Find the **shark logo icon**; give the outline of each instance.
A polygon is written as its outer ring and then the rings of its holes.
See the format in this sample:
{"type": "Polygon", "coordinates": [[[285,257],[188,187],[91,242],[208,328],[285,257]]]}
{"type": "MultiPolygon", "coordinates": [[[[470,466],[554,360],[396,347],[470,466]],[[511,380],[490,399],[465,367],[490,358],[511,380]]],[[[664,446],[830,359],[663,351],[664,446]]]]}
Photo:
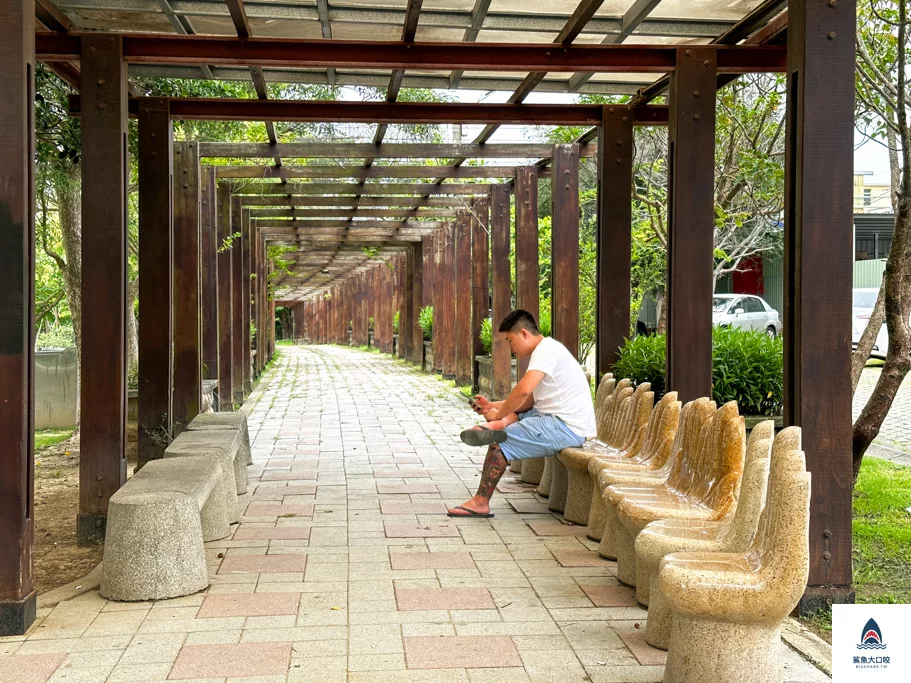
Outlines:
{"type": "Polygon", "coordinates": [[[886,649],[887,645],[883,641],[881,630],[876,621],[871,618],[866,623],[862,632],[861,642],[857,645],[857,649],[886,649]]]}

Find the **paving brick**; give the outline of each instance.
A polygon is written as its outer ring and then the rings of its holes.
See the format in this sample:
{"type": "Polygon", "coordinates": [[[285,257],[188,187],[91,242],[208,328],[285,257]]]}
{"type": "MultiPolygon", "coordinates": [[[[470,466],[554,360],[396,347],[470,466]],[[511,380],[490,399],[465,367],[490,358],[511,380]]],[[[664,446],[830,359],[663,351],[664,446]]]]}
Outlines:
{"type": "Polygon", "coordinates": [[[5,656],[0,657],[0,681],[8,681],[12,683],[46,683],[56,670],[63,662],[66,657],[66,653],[49,653],[45,654],[32,654],[5,656]]]}
{"type": "Polygon", "coordinates": [[[300,598],[299,593],[255,593],[223,594],[207,595],[197,615],[198,618],[211,617],[223,617],[244,616],[249,617],[262,616],[297,615],[300,598]]]}
{"type": "Polygon", "coordinates": [[[314,512],[314,505],[287,504],[289,505],[255,502],[251,502],[247,507],[244,513],[245,516],[274,516],[278,517],[295,516],[312,516],[314,512]]]}
{"type": "Polygon", "coordinates": [[[387,538],[428,538],[459,537],[460,535],[457,527],[452,525],[437,525],[393,524],[385,523],[385,534],[387,538]]]}
{"type": "Polygon", "coordinates": [[[607,560],[594,551],[554,550],[553,555],[557,562],[564,567],[616,567],[616,562],[607,560]]]}
{"type": "Polygon", "coordinates": [[[217,572],[220,575],[261,573],[274,573],[303,572],[306,567],[306,556],[302,554],[276,555],[253,555],[229,554],[223,560],[217,572]]]}
{"type": "Polygon", "coordinates": [[[539,536],[570,536],[581,537],[586,536],[588,527],[564,524],[557,521],[547,520],[529,520],[525,523],[539,536]]]}
{"type": "Polygon", "coordinates": [[[511,638],[507,636],[445,636],[441,637],[404,637],[405,658],[409,669],[493,668],[509,668],[522,666],[522,661],[511,638]]]}
{"type": "Polygon", "coordinates": [[[229,677],[233,678],[276,675],[287,675],[290,665],[292,642],[273,642],[271,643],[244,643],[221,645],[187,645],[182,648],[168,678],[170,680],[183,680],[199,678],[208,678],[229,677]]]}
{"type": "Polygon", "coordinates": [[[382,515],[421,515],[446,514],[447,510],[447,506],[442,502],[418,502],[414,503],[408,502],[382,501],[380,505],[382,515]]]}
{"type": "Polygon", "coordinates": [[[634,607],[638,606],[635,596],[634,589],[625,586],[613,585],[598,585],[580,584],[579,586],[585,593],[596,607],[634,607]]]}
{"type": "Polygon", "coordinates": [[[310,525],[296,526],[266,527],[256,527],[248,525],[240,525],[233,536],[233,540],[304,540],[309,539],[311,529],[310,525]]]}
{"type": "Polygon", "coordinates": [[[456,552],[422,552],[418,553],[396,552],[390,552],[389,557],[392,570],[419,570],[423,569],[444,570],[475,569],[475,564],[470,553],[456,552]]]}
{"type": "Polygon", "coordinates": [[[399,611],[448,610],[475,610],[494,609],[495,605],[487,588],[472,588],[396,587],[395,594],[399,611]]]}

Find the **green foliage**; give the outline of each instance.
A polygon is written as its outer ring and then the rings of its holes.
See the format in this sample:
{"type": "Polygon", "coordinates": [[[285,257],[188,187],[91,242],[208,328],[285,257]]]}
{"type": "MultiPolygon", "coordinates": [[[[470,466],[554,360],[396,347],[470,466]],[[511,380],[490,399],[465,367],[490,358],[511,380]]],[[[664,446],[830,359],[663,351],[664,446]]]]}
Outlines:
{"type": "MultiPolygon", "coordinates": [[[[782,342],[780,337],[771,338],[762,332],[715,327],[713,331],[713,357],[712,398],[720,405],[732,400],[736,400],[743,415],[776,415],[781,412],[783,397],[782,342]]],[[[636,383],[650,382],[657,396],[665,394],[665,335],[640,335],[626,342],[614,367],[617,377],[628,377],[636,383]]]]}
{"type": "Polygon", "coordinates": [[[492,319],[489,317],[482,321],[480,332],[480,340],[485,354],[490,355],[492,351],[492,340],[493,336],[492,327],[492,319]]]}
{"type": "Polygon", "coordinates": [[[424,306],[419,313],[419,325],[423,333],[423,339],[429,342],[432,338],[433,325],[434,321],[433,308],[432,306],[424,306]]]}
{"type": "Polygon", "coordinates": [[[72,324],[62,324],[45,328],[37,335],[35,344],[36,348],[48,349],[55,348],[65,348],[75,346],[75,336],[72,324]]]}
{"type": "Polygon", "coordinates": [[[36,451],[46,447],[60,443],[70,438],[73,434],[73,428],[67,429],[48,429],[36,430],[34,434],[34,447],[36,451]]]}
{"type": "Polygon", "coordinates": [[[393,331],[396,335],[399,333],[400,321],[400,311],[395,311],[393,318],[393,331]]]}
{"type": "Polygon", "coordinates": [[[539,305],[538,328],[542,335],[547,336],[551,336],[552,331],[551,320],[551,304],[549,300],[542,300],[539,305]]]}

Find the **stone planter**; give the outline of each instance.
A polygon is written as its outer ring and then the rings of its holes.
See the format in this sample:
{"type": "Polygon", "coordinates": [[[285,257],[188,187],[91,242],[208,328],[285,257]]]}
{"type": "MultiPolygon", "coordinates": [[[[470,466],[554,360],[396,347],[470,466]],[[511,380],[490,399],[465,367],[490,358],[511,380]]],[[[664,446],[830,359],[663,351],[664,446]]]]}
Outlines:
{"type": "MultiPolygon", "coordinates": [[[[489,356],[476,356],[476,361],[478,364],[478,377],[479,393],[486,396],[491,396],[493,379],[492,370],[492,358],[489,356]]],[[[511,371],[511,380],[510,387],[515,386],[517,379],[517,366],[515,358],[511,359],[512,370],[511,371]]],[[[503,397],[495,397],[499,399],[503,397]]]]}
{"type": "Polygon", "coordinates": [[[422,370],[425,372],[432,372],[433,364],[433,359],[432,342],[428,341],[423,341],[423,349],[424,347],[423,355],[422,370]]]}

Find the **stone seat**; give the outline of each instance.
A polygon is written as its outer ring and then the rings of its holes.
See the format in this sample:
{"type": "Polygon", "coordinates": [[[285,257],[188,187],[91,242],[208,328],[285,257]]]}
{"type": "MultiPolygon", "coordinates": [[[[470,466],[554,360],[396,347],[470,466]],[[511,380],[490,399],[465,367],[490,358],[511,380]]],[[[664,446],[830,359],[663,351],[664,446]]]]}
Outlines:
{"type": "Polygon", "coordinates": [[[804,455],[800,450],[774,450],[766,500],[754,539],[745,552],[686,552],[669,554],[660,563],[658,587],[671,613],[671,633],[664,682],[676,683],[735,680],[739,683],[780,683],[783,679],[780,627],[782,622],[797,605],[805,589],[809,571],[809,526],[810,474],[806,472],[804,455]]]}
{"type": "Polygon", "coordinates": [[[226,538],[230,533],[230,511],[226,504],[225,481],[219,460],[215,457],[197,456],[178,459],[153,460],[135,473],[110,499],[104,548],[101,593],[105,598],[122,601],[139,601],[171,598],[191,594],[209,586],[203,542],[226,538]]]}
{"type": "Polygon", "coordinates": [[[240,456],[240,432],[236,430],[201,430],[199,431],[184,431],[169,445],[164,454],[165,458],[196,456],[211,456],[217,458],[221,466],[224,485],[221,489],[224,493],[226,506],[230,513],[230,522],[238,522],[240,517],[237,501],[238,489],[242,488],[246,492],[246,466],[240,456]],[[236,465],[240,462],[241,466],[236,465]]]}
{"type": "Polygon", "coordinates": [[[650,383],[642,383],[636,389],[631,397],[627,398],[618,418],[615,422],[615,428],[607,437],[613,440],[613,444],[595,440],[588,442],[581,447],[564,449],[556,456],[559,463],[566,469],[567,483],[566,503],[563,511],[565,519],[576,524],[587,525],[591,506],[592,482],[588,466],[591,459],[598,456],[625,458],[632,458],[638,453],[643,444],[648,421],[654,405],[654,392],[650,392],[650,383]]]}
{"type": "Polygon", "coordinates": [[[247,413],[242,410],[234,412],[217,412],[201,414],[194,418],[187,426],[187,430],[192,431],[209,430],[236,429],[240,431],[241,443],[240,447],[243,463],[248,466],[253,465],[248,427],[247,413]]]}
{"type": "MultiPolygon", "coordinates": [[[[609,398],[614,389],[616,382],[611,373],[606,373],[599,382],[595,397],[594,407],[596,424],[600,425],[602,415],[609,398]]],[[[523,483],[540,484],[546,467],[546,458],[523,460],[520,479],[523,483]]]]}
{"type": "MultiPolygon", "coordinates": [[[[670,633],[670,616],[657,588],[659,562],[664,556],[678,551],[693,551],[746,550],[755,535],[760,515],[765,502],[774,428],[773,421],[765,421],[752,430],[748,443],[741,491],[734,515],[727,521],[695,521],[687,519],[668,519],[648,524],[636,538],[635,544],[636,560],[636,584],[637,600],[649,608],[649,620],[647,624],[646,639],[652,646],[667,650],[670,633]]],[[[784,432],[775,442],[776,449],[793,446],[792,437],[796,427],[784,432]]]]}
{"type": "Polygon", "coordinates": [[[613,517],[608,516],[607,524],[612,524],[611,532],[618,566],[617,579],[626,585],[635,586],[636,574],[635,537],[649,523],[660,519],[681,518],[714,521],[723,519],[732,513],[739,494],[745,451],[745,430],[743,417],[739,416],[736,402],[732,401],[719,408],[703,428],[695,450],[685,450],[677,457],[681,465],[680,476],[661,485],[641,487],[607,487],[623,494],[613,517]]]}
{"type": "Polygon", "coordinates": [[[640,432],[629,455],[625,452],[616,455],[604,456],[598,454],[588,459],[587,464],[592,490],[590,501],[587,536],[593,540],[600,540],[603,532],[605,515],[602,493],[607,484],[601,484],[599,480],[603,471],[608,470],[622,473],[651,472],[661,469],[669,459],[677,432],[681,411],[681,407],[676,392],[668,392],[653,408],[646,427],[640,432]]]}
{"type": "Polygon", "coordinates": [[[599,487],[603,519],[601,526],[598,553],[607,559],[616,559],[615,537],[619,524],[616,509],[626,493],[649,491],[668,482],[680,482],[687,481],[686,459],[681,457],[681,453],[695,450],[702,428],[715,412],[715,403],[707,398],[700,398],[686,404],[680,409],[679,425],[672,442],[669,436],[662,442],[659,453],[652,462],[657,469],[639,470],[604,466],[600,469],[595,484],[599,487]]]}

